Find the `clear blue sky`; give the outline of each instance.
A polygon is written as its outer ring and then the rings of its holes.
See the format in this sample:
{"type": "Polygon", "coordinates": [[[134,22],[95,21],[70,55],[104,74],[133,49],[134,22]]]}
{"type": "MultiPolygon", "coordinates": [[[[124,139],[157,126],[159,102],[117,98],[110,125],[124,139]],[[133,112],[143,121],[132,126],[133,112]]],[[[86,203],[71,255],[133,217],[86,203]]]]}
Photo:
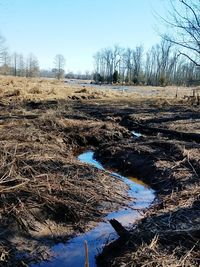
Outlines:
{"type": "Polygon", "coordinates": [[[66,59],[66,71],[84,71],[93,69],[93,56],[99,49],[117,44],[124,47],[134,47],[141,44],[147,49],[152,45],[160,40],[155,30],[157,21],[154,12],[156,12],[161,15],[165,14],[166,0],[0,0],[0,32],[6,39],[10,52],[18,52],[27,55],[31,52],[37,56],[40,62],[42,68],[53,68],[53,59],[56,54],[63,54],[66,59]]]}

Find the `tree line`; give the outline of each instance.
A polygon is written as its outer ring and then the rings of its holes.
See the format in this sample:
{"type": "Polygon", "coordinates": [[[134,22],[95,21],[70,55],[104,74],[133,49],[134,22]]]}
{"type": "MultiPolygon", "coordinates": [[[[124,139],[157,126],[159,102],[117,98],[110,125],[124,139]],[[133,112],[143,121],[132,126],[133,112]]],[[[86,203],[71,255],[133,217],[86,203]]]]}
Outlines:
{"type": "Polygon", "coordinates": [[[106,48],[99,51],[95,54],[94,59],[95,68],[94,79],[97,83],[118,83],[133,84],[137,85],[141,84],[157,86],[162,86],[175,84],[178,85],[192,85],[200,82],[200,75],[199,68],[192,62],[184,57],[177,51],[172,43],[162,38],[160,44],[155,45],[145,54],[143,46],[137,46],[134,48],[123,48],[115,45],[113,48],[106,48]]]}
{"type": "MultiPolygon", "coordinates": [[[[125,48],[115,45],[114,47],[101,49],[94,56],[94,73],[93,77],[96,83],[112,83],[139,84],[159,86],[172,85],[184,85],[188,86],[193,85],[200,84],[200,0],[168,0],[170,4],[169,16],[165,18],[159,17],[162,22],[171,28],[171,33],[160,33],[161,39],[160,43],[153,46],[145,53],[143,46],[140,45],[133,48],[125,48]]],[[[0,35],[0,74],[7,75],[34,77],[40,76],[47,77],[55,77],[61,80],[65,75],[64,67],[65,65],[65,59],[62,54],[57,54],[54,59],[54,68],[51,70],[40,70],[38,58],[32,54],[25,58],[22,54],[14,53],[10,54],[6,48],[4,39],[0,35]]],[[[70,72],[65,76],[69,78],[75,78],[79,77],[86,78],[91,78],[90,73],[83,75],[77,75],[70,72]]]]}
{"type": "Polygon", "coordinates": [[[93,76],[89,71],[85,71],[85,73],[80,72],[76,73],[71,72],[65,73],[64,69],[66,60],[63,55],[59,54],[56,55],[53,60],[54,68],[49,70],[50,69],[41,69],[38,58],[34,54],[30,54],[26,57],[22,54],[14,52],[15,53],[10,53],[5,45],[5,39],[0,35],[0,75],[6,75],[26,77],[41,77],[56,78],[60,80],[64,78],[72,79],[76,79],[91,80],[93,76]]]}
{"type": "Polygon", "coordinates": [[[54,66],[54,68],[50,70],[40,69],[39,62],[38,58],[33,54],[29,54],[26,58],[23,54],[15,53],[17,52],[11,53],[10,54],[5,44],[5,40],[1,35],[0,37],[0,74],[3,75],[8,75],[24,77],[49,77],[56,78],[59,80],[63,78],[64,78],[65,73],[64,69],[65,65],[65,59],[63,55],[59,54],[56,55],[53,60],[54,66]]]}
{"type": "Polygon", "coordinates": [[[161,42],[148,50],[145,54],[142,46],[138,46],[134,48],[122,48],[118,46],[103,49],[97,52],[94,57],[95,71],[94,78],[97,83],[114,83],[121,82],[119,83],[140,84],[161,86],[174,84],[177,85],[188,85],[200,84],[200,0],[169,0],[170,7],[167,18],[159,17],[159,20],[171,29],[171,31],[167,33],[161,33],[161,42]]]}

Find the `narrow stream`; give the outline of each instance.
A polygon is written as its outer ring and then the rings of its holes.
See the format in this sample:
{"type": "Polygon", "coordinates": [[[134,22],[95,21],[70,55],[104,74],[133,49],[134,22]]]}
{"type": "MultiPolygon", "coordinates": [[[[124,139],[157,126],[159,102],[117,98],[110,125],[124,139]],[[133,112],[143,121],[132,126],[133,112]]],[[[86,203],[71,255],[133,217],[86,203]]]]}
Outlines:
{"type": "MultiPolygon", "coordinates": [[[[31,266],[34,267],[84,267],[85,261],[84,241],[87,240],[89,252],[89,267],[96,267],[95,257],[98,253],[102,251],[103,246],[108,242],[116,240],[118,237],[116,233],[109,223],[108,220],[115,218],[116,219],[124,225],[122,226],[128,227],[132,225],[134,221],[142,216],[141,212],[132,209],[143,209],[149,207],[154,200],[155,196],[154,191],[148,187],[140,181],[136,179],[131,177],[127,178],[119,174],[110,171],[110,175],[114,176],[124,181],[130,187],[129,191],[129,195],[134,198],[134,202],[130,203],[130,208],[123,208],[117,211],[112,212],[105,217],[105,222],[101,222],[93,229],[86,233],[71,239],[65,244],[61,243],[54,246],[52,250],[55,257],[50,261],[37,264],[31,266]]],[[[94,159],[94,152],[89,151],[79,155],[78,159],[82,162],[93,165],[97,168],[106,171],[100,163],[94,159]]]]}

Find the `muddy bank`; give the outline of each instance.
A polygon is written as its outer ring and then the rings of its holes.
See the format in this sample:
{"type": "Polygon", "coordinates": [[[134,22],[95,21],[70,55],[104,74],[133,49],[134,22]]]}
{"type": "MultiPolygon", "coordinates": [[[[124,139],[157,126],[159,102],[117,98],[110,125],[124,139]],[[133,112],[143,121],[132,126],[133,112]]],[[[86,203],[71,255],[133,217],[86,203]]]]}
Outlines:
{"type": "Polygon", "coordinates": [[[158,137],[142,136],[144,137],[136,138],[132,137],[132,139],[119,142],[111,142],[110,144],[100,145],[96,153],[96,157],[102,160],[105,165],[118,170],[125,170],[126,175],[133,175],[139,178],[161,193],[166,194],[170,193],[173,189],[180,190],[189,184],[193,184],[198,182],[198,173],[200,172],[199,159],[200,144],[193,144],[176,140],[169,140],[158,137]]]}
{"type": "Polygon", "coordinates": [[[200,229],[199,225],[200,211],[200,146],[198,143],[173,140],[159,136],[155,137],[151,136],[144,136],[137,139],[133,137],[132,141],[114,142],[108,146],[102,145],[97,152],[96,156],[103,159],[106,165],[110,166],[119,170],[125,169],[127,175],[134,174],[148,184],[158,192],[158,203],[146,212],[146,218],[142,219],[129,233],[128,238],[122,238],[109,246],[105,247],[103,254],[99,256],[98,260],[99,266],[141,266],[161,266],[165,263],[166,266],[199,266],[200,262],[199,254],[200,246],[199,248],[200,229]]]}

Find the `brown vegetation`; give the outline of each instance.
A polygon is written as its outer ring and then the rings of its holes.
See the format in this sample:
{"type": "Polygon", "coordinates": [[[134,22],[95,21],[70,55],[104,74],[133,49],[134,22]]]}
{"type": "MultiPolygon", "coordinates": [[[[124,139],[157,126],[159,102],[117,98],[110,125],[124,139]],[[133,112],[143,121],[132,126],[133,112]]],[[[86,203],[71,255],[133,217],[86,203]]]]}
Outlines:
{"type": "MultiPolygon", "coordinates": [[[[104,140],[117,140],[129,135],[127,130],[112,123],[99,122],[92,119],[82,118],[78,111],[74,111],[70,103],[64,100],[41,100],[44,94],[41,86],[34,87],[34,81],[29,81],[27,86],[33,89],[31,94],[38,94],[38,99],[26,98],[30,92],[17,94],[11,93],[4,88],[1,98],[0,117],[0,163],[1,167],[0,174],[0,212],[1,246],[0,254],[2,266],[13,266],[13,264],[21,266],[22,259],[18,257],[19,263],[15,262],[15,257],[18,252],[22,257],[26,256],[23,261],[37,260],[41,257],[46,257],[48,253],[47,239],[57,241],[67,239],[73,235],[88,230],[108,212],[126,203],[128,199],[126,195],[127,188],[122,182],[78,161],[76,157],[78,151],[82,151],[87,146],[95,145],[104,140]]],[[[17,78],[15,83],[22,83],[17,78]]],[[[43,83],[48,85],[48,81],[43,83]]]]}
{"type": "Polygon", "coordinates": [[[0,104],[0,165],[0,218],[1,238],[0,254],[1,266],[19,266],[34,259],[41,259],[49,257],[48,251],[49,245],[45,240],[59,241],[88,230],[107,213],[127,203],[126,187],[122,182],[78,161],[76,157],[77,152],[93,147],[96,151],[96,155],[107,165],[131,175],[136,175],[158,191],[159,202],[148,211],[145,216],[129,234],[129,238],[114,244],[117,254],[113,255],[109,247],[104,251],[109,251],[100,263],[108,266],[199,266],[199,245],[197,235],[199,231],[199,195],[200,151],[199,142],[192,134],[199,134],[199,105],[188,102],[184,95],[192,95],[192,91],[178,89],[178,97],[175,96],[174,88],[150,88],[140,87],[124,92],[110,89],[106,91],[102,88],[92,88],[66,84],[53,80],[37,80],[1,77],[0,104]],[[138,130],[144,135],[140,139],[132,137],[129,130],[138,130]],[[16,260],[16,253],[27,257],[16,260]],[[183,139],[183,132],[191,135],[183,139]],[[17,90],[21,93],[13,93],[17,90]]]}

